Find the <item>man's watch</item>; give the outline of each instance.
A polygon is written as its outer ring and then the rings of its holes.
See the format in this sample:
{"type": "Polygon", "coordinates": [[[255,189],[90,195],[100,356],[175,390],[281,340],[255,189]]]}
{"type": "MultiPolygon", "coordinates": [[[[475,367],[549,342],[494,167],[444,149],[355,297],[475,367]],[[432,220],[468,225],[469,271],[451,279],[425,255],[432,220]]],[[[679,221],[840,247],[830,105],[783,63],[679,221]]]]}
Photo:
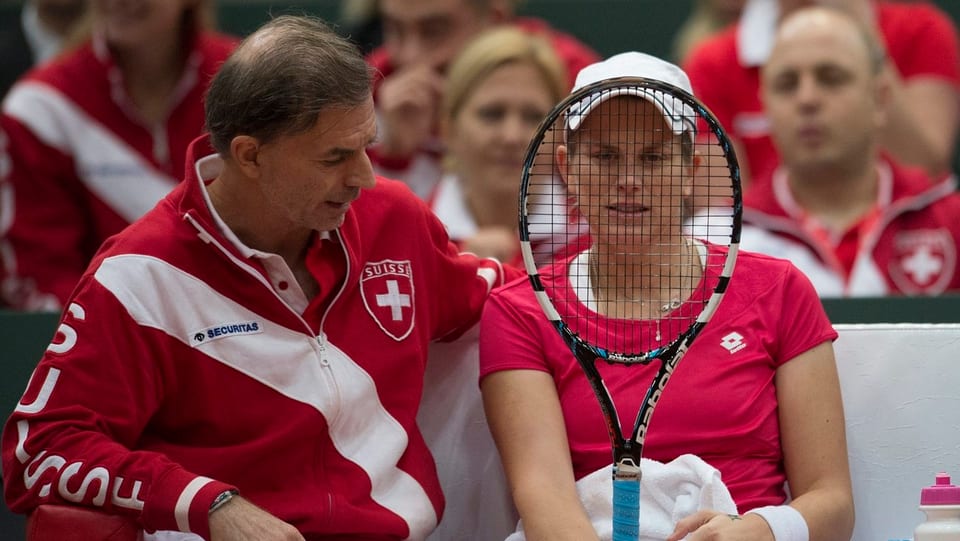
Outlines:
{"type": "Polygon", "coordinates": [[[228,502],[235,496],[239,494],[239,491],[235,489],[229,489],[219,494],[213,501],[209,509],[208,514],[211,514],[215,511],[223,506],[228,502]]]}

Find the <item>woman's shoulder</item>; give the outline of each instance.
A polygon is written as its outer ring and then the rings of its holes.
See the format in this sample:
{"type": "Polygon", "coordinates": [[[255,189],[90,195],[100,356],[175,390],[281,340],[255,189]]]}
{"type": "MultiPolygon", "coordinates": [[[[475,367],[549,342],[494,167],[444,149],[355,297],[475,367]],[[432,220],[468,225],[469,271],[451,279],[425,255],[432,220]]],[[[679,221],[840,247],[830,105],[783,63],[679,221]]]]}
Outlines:
{"type": "Polygon", "coordinates": [[[28,82],[39,82],[60,89],[68,89],[74,86],[87,84],[92,79],[105,79],[106,71],[96,59],[91,42],[87,41],[73,48],[63,51],[48,62],[38,65],[25,74],[20,80],[28,82]]]}
{"type": "Polygon", "coordinates": [[[737,257],[731,280],[731,286],[754,292],[767,291],[787,287],[793,287],[793,282],[797,277],[805,277],[800,270],[789,260],[746,250],[738,250],[737,257]]]}

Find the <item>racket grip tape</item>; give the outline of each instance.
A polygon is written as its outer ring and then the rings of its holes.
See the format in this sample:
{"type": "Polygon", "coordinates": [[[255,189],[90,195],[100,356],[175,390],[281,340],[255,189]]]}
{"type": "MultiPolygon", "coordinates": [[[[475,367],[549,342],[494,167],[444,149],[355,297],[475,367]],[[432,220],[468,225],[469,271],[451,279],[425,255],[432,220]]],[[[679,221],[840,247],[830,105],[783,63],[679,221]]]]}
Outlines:
{"type": "Polygon", "coordinates": [[[640,486],[639,480],[615,480],[613,482],[613,541],[637,541],[639,537],[640,486]]]}

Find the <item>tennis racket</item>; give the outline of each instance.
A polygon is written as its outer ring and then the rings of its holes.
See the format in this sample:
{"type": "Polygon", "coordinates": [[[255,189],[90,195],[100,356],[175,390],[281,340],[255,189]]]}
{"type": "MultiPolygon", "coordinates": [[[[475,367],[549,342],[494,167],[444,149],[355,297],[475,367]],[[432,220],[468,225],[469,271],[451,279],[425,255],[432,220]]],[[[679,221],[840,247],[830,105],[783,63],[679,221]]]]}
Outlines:
{"type": "Polygon", "coordinates": [[[623,77],[603,80],[580,89],[559,103],[541,124],[526,153],[519,201],[521,250],[526,270],[541,308],[575,356],[599,402],[608,430],[613,452],[613,541],[631,541],[639,539],[641,456],[652,414],[681,358],[716,311],[727,288],[736,261],[741,225],[741,193],[737,157],[722,127],[708,109],[687,91],[654,79],[623,77]],[[640,406],[632,432],[625,436],[612,398],[598,368],[598,363],[646,365],[657,360],[660,364],[640,406]]]}

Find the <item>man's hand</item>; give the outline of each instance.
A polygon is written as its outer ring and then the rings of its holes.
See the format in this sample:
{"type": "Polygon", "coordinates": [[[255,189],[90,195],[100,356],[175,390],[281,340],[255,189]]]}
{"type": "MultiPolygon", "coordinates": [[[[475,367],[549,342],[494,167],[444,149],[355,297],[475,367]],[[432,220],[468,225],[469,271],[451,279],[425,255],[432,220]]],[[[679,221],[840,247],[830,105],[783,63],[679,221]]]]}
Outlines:
{"type": "Polygon", "coordinates": [[[686,541],[774,541],[772,531],[763,518],[756,514],[738,515],[732,515],[709,510],[701,510],[679,521],[674,531],[666,541],[680,541],[686,537],[686,541]]]}
{"type": "Polygon", "coordinates": [[[513,260],[519,251],[519,240],[515,230],[503,227],[493,226],[480,228],[472,238],[466,240],[463,247],[463,251],[472,253],[480,257],[493,257],[502,262],[509,262],[513,260]]]}
{"type": "Polygon", "coordinates": [[[209,524],[212,541],[304,541],[304,537],[291,525],[284,522],[239,496],[234,496],[231,500],[209,515],[209,524]]]}
{"type": "Polygon", "coordinates": [[[377,107],[381,124],[380,143],[380,151],[384,156],[407,158],[414,154],[435,132],[444,81],[443,76],[427,65],[417,65],[396,72],[382,82],[377,92],[377,107]]]}

